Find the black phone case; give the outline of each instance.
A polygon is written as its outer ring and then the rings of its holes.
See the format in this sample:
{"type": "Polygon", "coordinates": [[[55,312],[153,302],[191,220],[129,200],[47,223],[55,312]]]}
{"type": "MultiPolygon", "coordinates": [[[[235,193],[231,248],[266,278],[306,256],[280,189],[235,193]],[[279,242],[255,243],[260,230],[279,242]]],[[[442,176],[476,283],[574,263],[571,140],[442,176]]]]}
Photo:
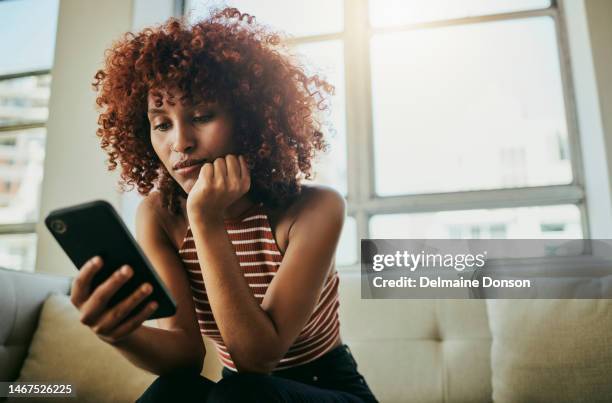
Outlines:
{"type": "Polygon", "coordinates": [[[76,205],[52,211],[45,219],[45,224],[71,260],[78,269],[91,258],[97,255],[103,259],[104,266],[94,277],[92,283],[92,290],[104,281],[125,263],[133,268],[133,276],[116,293],[109,301],[109,306],[113,306],[128,296],[145,281],[153,285],[153,292],[137,307],[133,310],[130,316],[139,312],[149,301],[154,300],[158,303],[158,308],[148,319],[172,316],[176,313],[176,304],[144,253],[112,205],[104,200],[97,200],[90,202],[76,205]]]}

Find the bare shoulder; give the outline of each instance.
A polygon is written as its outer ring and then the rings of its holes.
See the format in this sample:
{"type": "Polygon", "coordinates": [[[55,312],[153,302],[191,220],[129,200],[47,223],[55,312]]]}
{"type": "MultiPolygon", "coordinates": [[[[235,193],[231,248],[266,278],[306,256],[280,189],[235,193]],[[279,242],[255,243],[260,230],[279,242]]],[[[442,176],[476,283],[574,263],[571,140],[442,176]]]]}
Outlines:
{"type": "Polygon", "coordinates": [[[157,191],[153,191],[143,198],[137,209],[136,218],[136,223],[137,229],[155,230],[165,237],[174,244],[174,233],[180,224],[180,218],[172,215],[168,210],[162,206],[161,194],[157,191]]]}
{"type": "Polygon", "coordinates": [[[309,226],[323,224],[339,224],[341,227],[344,219],[346,208],[346,203],[344,197],[336,190],[330,187],[322,185],[303,185],[301,193],[292,203],[288,208],[286,213],[290,218],[290,222],[295,223],[300,221],[305,222],[309,222],[309,226]]]}
{"type": "Polygon", "coordinates": [[[159,191],[153,191],[143,198],[139,205],[138,204],[136,219],[140,224],[146,224],[144,223],[159,225],[163,216],[161,205],[161,197],[159,191]]]}
{"type": "Polygon", "coordinates": [[[322,185],[303,185],[301,194],[297,199],[295,203],[297,207],[300,211],[317,208],[324,208],[331,209],[328,211],[337,213],[345,211],[345,199],[338,191],[331,187],[322,185]]]}
{"type": "Polygon", "coordinates": [[[341,228],[343,224],[345,212],[345,202],[343,196],[338,192],[330,187],[319,185],[303,185],[301,193],[286,205],[268,211],[268,213],[280,251],[284,254],[287,249],[290,235],[294,235],[297,232],[301,233],[310,231],[317,226],[321,229],[320,223],[327,224],[334,224],[334,227],[341,228]],[[308,228],[303,225],[296,225],[298,221],[301,223],[309,223],[308,228]],[[301,228],[296,231],[297,226],[301,228]]]}

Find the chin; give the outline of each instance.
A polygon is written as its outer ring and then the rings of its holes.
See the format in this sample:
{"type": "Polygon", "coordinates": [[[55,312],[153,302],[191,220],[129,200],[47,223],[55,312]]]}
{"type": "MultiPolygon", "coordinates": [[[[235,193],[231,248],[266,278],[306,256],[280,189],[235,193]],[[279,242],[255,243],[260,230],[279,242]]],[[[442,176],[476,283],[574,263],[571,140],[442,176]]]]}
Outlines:
{"type": "Polygon", "coordinates": [[[180,183],[179,181],[179,186],[181,186],[185,193],[189,194],[195,184],[195,181],[191,180],[187,180],[180,183]]]}

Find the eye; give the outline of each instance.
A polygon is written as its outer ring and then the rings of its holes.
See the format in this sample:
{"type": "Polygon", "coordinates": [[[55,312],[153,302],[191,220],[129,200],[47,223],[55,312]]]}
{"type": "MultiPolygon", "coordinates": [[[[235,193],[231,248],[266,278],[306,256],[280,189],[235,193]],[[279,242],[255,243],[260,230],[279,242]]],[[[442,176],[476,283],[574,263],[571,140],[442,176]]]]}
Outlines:
{"type": "Polygon", "coordinates": [[[214,114],[210,113],[212,114],[206,114],[198,116],[196,116],[192,119],[196,122],[207,122],[211,121],[214,117],[214,114]]]}
{"type": "Polygon", "coordinates": [[[152,129],[159,131],[165,131],[169,129],[169,124],[167,123],[162,123],[157,125],[152,129]]]}

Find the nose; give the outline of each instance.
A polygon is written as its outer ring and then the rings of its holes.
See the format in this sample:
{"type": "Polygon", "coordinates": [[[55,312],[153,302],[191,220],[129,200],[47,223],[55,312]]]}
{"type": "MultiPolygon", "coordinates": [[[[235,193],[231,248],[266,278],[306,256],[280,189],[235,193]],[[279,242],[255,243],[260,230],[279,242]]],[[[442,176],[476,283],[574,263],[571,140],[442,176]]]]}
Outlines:
{"type": "Polygon", "coordinates": [[[171,144],[171,149],[176,152],[181,153],[187,153],[192,150],[196,148],[196,137],[192,131],[189,125],[182,124],[178,123],[176,126],[175,134],[173,144],[171,144]]]}

